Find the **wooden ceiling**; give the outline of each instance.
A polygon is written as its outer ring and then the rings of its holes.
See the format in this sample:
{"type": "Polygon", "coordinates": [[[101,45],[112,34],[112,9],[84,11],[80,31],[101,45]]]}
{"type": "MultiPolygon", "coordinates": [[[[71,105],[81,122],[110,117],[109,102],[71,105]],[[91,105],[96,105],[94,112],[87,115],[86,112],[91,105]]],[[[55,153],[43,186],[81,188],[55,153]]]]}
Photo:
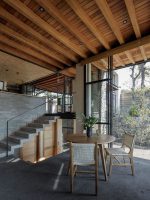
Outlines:
{"type": "MultiPolygon", "coordinates": [[[[64,85],[67,83],[69,83],[70,88],[72,84],[71,78],[72,80],[72,78],[64,76],[66,75],[60,74],[53,74],[51,75],[50,75],[46,77],[41,78],[41,79],[36,80],[32,82],[30,82],[30,85],[32,85],[36,88],[38,89],[47,91],[52,92],[64,94],[62,93],[66,92],[65,89],[66,86],[64,85]]],[[[71,90],[70,92],[72,92],[71,90]]]]}
{"type": "Polygon", "coordinates": [[[75,76],[75,66],[78,62],[84,64],[92,61],[94,65],[101,69],[107,69],[107,55],[114,55],[114,68],[127,65],[128,64],[134,64],[139,61],[143,60],[145,61],[150,58],[150,0],[68,0],[0,0],[0,50],[39,65],[42,67],[54,72],[59,71],[68,76],[75,76]]]}

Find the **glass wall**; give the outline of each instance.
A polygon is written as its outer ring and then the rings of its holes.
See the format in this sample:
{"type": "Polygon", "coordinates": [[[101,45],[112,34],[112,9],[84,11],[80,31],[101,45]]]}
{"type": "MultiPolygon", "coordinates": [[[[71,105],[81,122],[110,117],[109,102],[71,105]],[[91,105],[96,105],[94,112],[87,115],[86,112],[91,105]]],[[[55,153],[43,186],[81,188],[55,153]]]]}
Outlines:
{"type": "Polygon", "coordinates": [[[110,90],[108,86],[109,84],[109,76],[108,71],[103,71],[99,69],[91,64],[87,64],[89,65],[86,65],[86,76],[85,85],[86,93],[85,91],[86,101],[86,110],[85,112],[86,116],[93,116],[97,118],[98,119],[98,123],[93,127],[93,133],[102,134],[102,133],[107,134],[109,133],[110,124],[109,117],[110,109],[109,94],[110,90]]]}

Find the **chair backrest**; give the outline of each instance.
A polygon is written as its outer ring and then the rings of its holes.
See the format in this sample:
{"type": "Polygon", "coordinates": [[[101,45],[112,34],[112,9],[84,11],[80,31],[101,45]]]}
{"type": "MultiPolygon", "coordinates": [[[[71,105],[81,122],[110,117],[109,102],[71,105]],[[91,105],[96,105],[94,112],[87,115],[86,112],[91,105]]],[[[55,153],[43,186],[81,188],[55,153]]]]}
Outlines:
{"type": "Polygon", "coordinates": [[[122,145],[124,147],[128,147],[130,150],[131,152],[133,150],[134,144],[135,135],[128,134],[124,134],[123,136],[123,140],[122,145]]]}
{"type": "Polygon", "coordinates": [[[95,162],[95,146],[97,145],[93,144],[88,144],[74,143],[69,144],[71,145],[71,155],[72,159],[71,159],[73,164],[76,165],[90,165],[95,164],[96,160],[95,162]]]}

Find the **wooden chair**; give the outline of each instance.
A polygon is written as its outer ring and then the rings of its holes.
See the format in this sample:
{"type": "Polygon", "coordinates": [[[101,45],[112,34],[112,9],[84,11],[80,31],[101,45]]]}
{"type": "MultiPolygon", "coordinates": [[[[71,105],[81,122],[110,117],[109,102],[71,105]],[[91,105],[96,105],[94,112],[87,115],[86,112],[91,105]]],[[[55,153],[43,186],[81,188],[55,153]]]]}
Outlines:
{"type": "Polygon", "coordinates": [[[120,148],[108,148],[104,149],[106,150],[106,159],[107,161],[107,156],[110,156],[109,172],[109,176],[111,175],[112,167],[113,166],[131,166],[132,175],[134,175],[134,169],[133,156],[133,152],[134,142],[135,136],[133,135],[128,134],[124,134],[123,137],[122,147],[120,148]],[[127,149],[128,151],[128,152],[126,151],[127,149]],[[128,161],[128,162],[125,161],[129,160],[128,161]]]}
{"type": "Polygon", "coordinates": [[[86,144],[74,143],[70,143],[70,180],[71,192],[73,192],[73,182],[74,176],[78,173],[95,173],[95,188],[96,196],[98,193],[98,145],[96,144],[86,144]],[[77,167],[80,166],[90,166],[94,165],[95,166],[95,170],[93,171],[81,171],[77,170],[77,167]]]}

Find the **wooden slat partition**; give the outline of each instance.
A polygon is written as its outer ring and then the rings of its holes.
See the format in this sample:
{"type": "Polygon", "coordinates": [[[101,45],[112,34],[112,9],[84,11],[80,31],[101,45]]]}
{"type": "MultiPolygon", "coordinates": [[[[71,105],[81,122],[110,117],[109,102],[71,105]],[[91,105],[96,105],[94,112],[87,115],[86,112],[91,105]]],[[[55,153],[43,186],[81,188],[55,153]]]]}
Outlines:
{"type": "Polygon", "coordinates": [[[49,124],[45,125],[42,132],[41,130],[38,134],[38,135],[33,136],[33,139],[29,140],[29,141],[23,144],[23,146],[20,151],[20,158],[26,161],[35,162],[37,162],[44,158],[46,158],[54,156],[62,152],[63,151],[62,132],[62,119],[55,119],[57,120],[53,121],[49,124]]]}

